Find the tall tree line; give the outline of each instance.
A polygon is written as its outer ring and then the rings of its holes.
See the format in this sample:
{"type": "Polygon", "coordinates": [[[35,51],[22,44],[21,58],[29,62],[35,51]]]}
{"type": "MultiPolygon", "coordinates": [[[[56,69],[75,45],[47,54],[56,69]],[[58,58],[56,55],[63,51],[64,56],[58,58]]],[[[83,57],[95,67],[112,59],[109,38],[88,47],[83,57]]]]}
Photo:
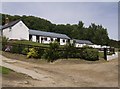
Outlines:
{"type": "Polygon", "coordinates": [[[32,29],[45,31],[52,32],[60,33],[65,34],[74,39],[87,40],[88,40],[96,44],[105,45],[110,45],[115,46],[110,42],[114,42],[112,39],[112,41],[109,39],[107,29],[105,28],[101,25],[97,25],[94,23],[92,23],[88,26],[90,27],[85,27],[83,22],[81,21],[78,22],[78,24],[72,24],[74,25],[68,24],[57,24],[59,25],[55,24],[54,24],[49,21],[45,19],[33,16],[29,16],[23,15],[24,16],[14,15],[15,16],[4,14],[0,14],[2,17],[2,25],[6,24],[5,23],[5,18],[8,17],[11,23],[11,21],[14,21],[20,19],[28,26],[28,28],[32,29]]]}

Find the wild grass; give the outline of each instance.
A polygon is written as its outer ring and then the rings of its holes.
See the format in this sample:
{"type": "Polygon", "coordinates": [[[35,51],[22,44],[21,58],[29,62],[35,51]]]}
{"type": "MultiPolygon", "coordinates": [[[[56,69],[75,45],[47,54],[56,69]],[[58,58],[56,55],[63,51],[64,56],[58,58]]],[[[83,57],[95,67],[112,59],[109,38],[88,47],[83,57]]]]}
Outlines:
{"type": "Polygon", "coordinates": [[[0,66],[0,73],[5,74],[9,74],[12,70],[9,69],[5,67],[0,66]]]}

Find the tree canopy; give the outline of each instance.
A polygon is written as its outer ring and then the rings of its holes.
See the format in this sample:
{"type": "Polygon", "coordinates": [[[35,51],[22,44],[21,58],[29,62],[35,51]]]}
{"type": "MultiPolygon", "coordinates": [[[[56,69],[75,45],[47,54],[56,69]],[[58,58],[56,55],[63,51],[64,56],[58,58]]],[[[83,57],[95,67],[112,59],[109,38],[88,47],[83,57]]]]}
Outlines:
{"type": "Polygon", "coordinates": [[[105,45],[110,45],[114,46],[113,43],[110,42],[116,42],[114,41],[109,39],[107,29],[105,28],[101,25],[97,25],[94,23],[92,23],[88,26],[90,27],[85,27],[83,22],[81,21],[78,22],[78,24],[65,24],[67,25],[63,24],[54,24],[49,21],[45,19],[33,16],[29,16],[23,15],[24,16],[14,15],[15,16],[5,14],[1,14],[2,16],[2,25],[6,24],[5,23],[5,18],[8,17],[11,23],[11,21],[14,21],[20,19],[28,26],[28,28],[32,29],[45,31],[49,32],[53,32],[65,34],[69,36],[70,38],[84,40],[88,40],[96,44],[105,45]]]}

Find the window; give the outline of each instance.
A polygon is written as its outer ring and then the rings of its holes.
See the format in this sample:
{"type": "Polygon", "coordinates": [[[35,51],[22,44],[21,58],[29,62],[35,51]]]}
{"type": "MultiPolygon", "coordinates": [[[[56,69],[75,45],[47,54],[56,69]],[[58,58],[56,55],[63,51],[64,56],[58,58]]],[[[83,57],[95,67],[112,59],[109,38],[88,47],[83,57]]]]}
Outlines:
{"type": "Polygon", "coordinates": [[[44,38],[44,41],[47,41],[47,38],[44,38]]]}
{"type": "Polygon", "coordinates": [[[51,38],[51,41],[53,41],[53,38],[51,38]]]}
{"type": "Polygon", "coordinates": [[[64,38],[63,40],[63,44],[65,42],[64,38]]]}

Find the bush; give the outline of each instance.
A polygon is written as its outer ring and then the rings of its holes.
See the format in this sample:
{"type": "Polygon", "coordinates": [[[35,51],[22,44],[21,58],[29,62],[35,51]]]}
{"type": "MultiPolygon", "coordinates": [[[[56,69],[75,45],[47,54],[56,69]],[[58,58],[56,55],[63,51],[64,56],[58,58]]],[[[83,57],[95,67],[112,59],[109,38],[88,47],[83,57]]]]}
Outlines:
{"type": "Polygon", "coordinates": [[[25,52],[24,48],[25,50],[25,46],[18,44],[11,44],[13,45],[10,44],[5,46],[10,46],[11,47],[10,50],[11,53],[16,53],[21,54],[22,53],[23,55],[23,49],[25,52]]]}
{"type": "Polygon", "coordinates": [[[87,47],[82,47],[84,48],[82,52],[82,58],[86,60],[93,61],[100,59],[99,58],[99,53],[97,49],[95,49],[87,47]]]}
{"type": "Polygon", "coordinates": [[[30,48],[28,53],[27,54],[27,58],[37,58],[38,56],[38,51],[34,48],[30,48]]]}
{"type": "Polygon", "coordinates": [[[48,62],[52,62],[56,60],[60,57],[60,52],[58,51],[59,47],[59,44],[56,42],[52,43],[50,43],[50,47],[44,51],[43,58],[47,59],[48,62]]]}
{"type": "Polygon", "coordinates": [[[77,49],[77,48],[70,44],[67,44],[64,48],[64,50],[65,51],[61,52],[61,57],[66,58],[80,58],[80,50],[77,49]]]}
{"type": "Polygon", "coordinates": [[[7,39],[4,35],[2,38],[2,42],[5,46],[6,45],[8,41],[8,37],[7,39]]]}
{"type": "Polygon", "coordinates": [[[12,45],[11,48],[10,52],[15,53],[20,53],[20,50],[18,49],[20,49],[18,45],[12,45]]]}
{"type": "Polygon", "coordinates": [[[29,51],[29,49],[28,48],[24,48],[22,51],[22,54],[27,55],[27,54],[29,51]]]}
{"type": "Polygon", "coordinates": [[[41,58],[44,52],[43,50],[37,47],[38,48],[30,48],[28,53],[27,54],[27,58],[41,58]]]}

